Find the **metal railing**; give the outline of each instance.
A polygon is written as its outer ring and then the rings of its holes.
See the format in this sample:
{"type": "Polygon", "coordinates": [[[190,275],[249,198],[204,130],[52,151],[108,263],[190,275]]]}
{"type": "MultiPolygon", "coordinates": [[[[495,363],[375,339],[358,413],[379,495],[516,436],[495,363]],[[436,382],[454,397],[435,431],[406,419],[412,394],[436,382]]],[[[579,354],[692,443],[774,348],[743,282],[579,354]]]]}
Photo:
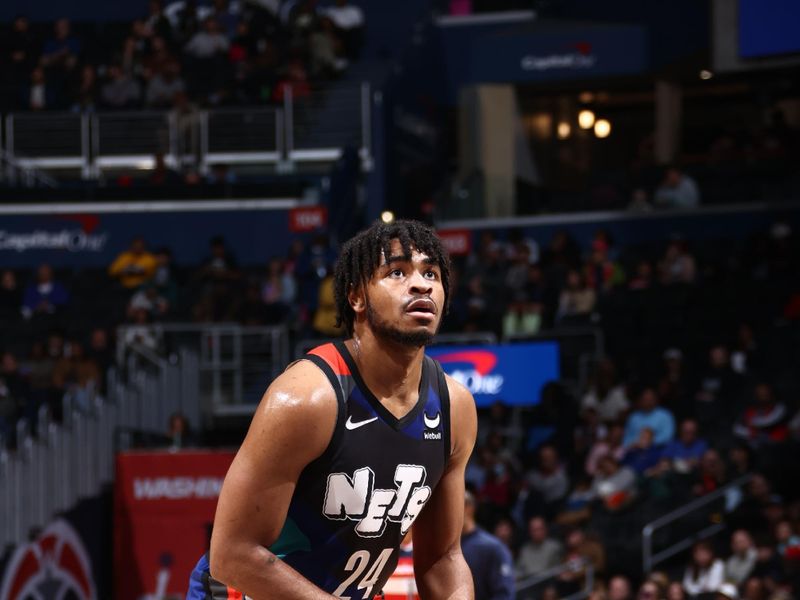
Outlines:
{"type": "Polygon", "coordinates": [[[157,366],[162,374],[158,384],[167,391],[180,384],[175,400],[184,414],[196,416],[199,421],[208,416],[248,415],[252,413],[268,385],[285,367],[289,360],[288,330],[284,327],[246,326],[234,323],[202,324],[158,323],[151,326],[155,338],[159,340],[159,348],[142,353],[141,348],[126,342],[128,326],[121,326],[117,332],[117,362],[124,365],[132,354],[147,358],[151,365],[157,366]]]}
{"type": "Polygon", "coordinates": [[[372,110],[372,90],[367,82],[355,86],[336,85],[323,89],[315,89],[299,99],[287,88],[281,107],[269,106],[179,111],[155,111],[149,110],[88,113],[14,113],[6,115],[3,140],[0,148],[7,159],[22,168],[45,170],[79,170],[84,178],[96,178],[109,169],[151,169],[157,155],[163,155],[166,166],[174,168],[188,166],[205,173],[217,164],[236,165],[264,164],[290,170],[295,164],[337,161],[346,147],[358,148],[365,168],[371,164],[372,110]]]}
{"type": "Polygon", "coordinates": [[[37,187],[54,188],[58,185],[55,179],[34,166],[24,164],[12,157],[8,156],[4,150],[0,149],[0,181],[4,181],[12,185],[21,185],[28,188],[37,187]]]}
{"type": "Polygon", "coordinates": [[[566,596],[561,600],[582,600],[589,597],[594,587],[594,566],[588,558],[572,560],[518,581],[516,585],[516,597],[521,600],[538,597],[534,592],[537,588],[545,588],[548,582],[557,582],[562,574],[569,572],[576,572],[583,571],[583,584],[580,590],[566,596]]]}
{"type": "Polygon", "coordinates": [[[716,520],[710,519],[710,524],[695,530],[689,535],[658,552],[654,553],[653,538],[656,531],[674,523],[679,519],[705,508],[739,490],[752,479],[752,475],[748,474],[713,492],[703,496],[656,519],[645,526],[642,531],[642,566],[644,575],[650,573],[654,566],[688,548],[695,542],[714,535],[725,529],[726,525],[723,519],[716,520]]]}
{"type": "MultiPolygon", "coordinates": [[[[166,433],[168,414],[181,410],[196,427],[199,417],[192,410],[192,402],[180,402],[197,394],[196,382],[182,378],[181,364],[176,360],[164,359],[146,348],[129,346],[125,364],[111,369],[107,375],[107,397],[94,394],[88,403],[79,406],[71,401],[69,393],[64,396],[62,422],[56,423],[45,406],[36,414],[35,433],[24,419],[17,424],[17,449],[13,451],[0,447],[0,521],[0,550],[26,541],[33,528],[42,527],[54,516],[69,509],[80,500],[98,494],[102,486],[113,481],[115,433],[120,430],[131,430],[166,433]]],[[[191,354],[181,355],[180,361],[191,361],[191,354]]]]}

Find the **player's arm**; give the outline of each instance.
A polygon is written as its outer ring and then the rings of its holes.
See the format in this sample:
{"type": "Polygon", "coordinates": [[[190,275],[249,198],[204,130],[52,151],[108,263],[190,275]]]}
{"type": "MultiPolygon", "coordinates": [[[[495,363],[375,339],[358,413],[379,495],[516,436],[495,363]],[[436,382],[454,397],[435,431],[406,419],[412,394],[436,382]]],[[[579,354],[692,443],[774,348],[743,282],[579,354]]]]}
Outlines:
{"type": "Polygon", "coordinates": [[[337,414],[337,401],[333,389],[319,368],[309,361],[299,361],[274,381],[265,394],[254,416],[247,435],[228,472],[221,491],[214,522],[209,558],[211,577],[256,600],[270,598],[314,600],[332,598],[266,549],[277,540],[284,524],[291,498],[300,474],[305,466],[323,453],[333,435],[337,414]]]}
{"type": "Polygon", "coordinates": [[[472,600],[474,596],[471,572],[462,554],[460,542],[463,524],[465,481],[465,468],[475,443],[477,428],[477,417],[474,401],[468,390],[447,376],[451,405],[451,454],[445,472],[435,489],[431,498],[414,524],[413,532],[415,576],[422,600],[472,600]]]}

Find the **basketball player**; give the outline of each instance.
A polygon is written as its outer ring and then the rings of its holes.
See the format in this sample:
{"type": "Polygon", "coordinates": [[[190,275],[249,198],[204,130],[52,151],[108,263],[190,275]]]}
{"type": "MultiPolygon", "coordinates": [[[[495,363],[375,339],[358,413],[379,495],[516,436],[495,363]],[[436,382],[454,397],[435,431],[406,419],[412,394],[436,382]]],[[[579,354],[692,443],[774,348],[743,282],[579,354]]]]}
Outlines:
{"type": "Polygon", "coordinates": [[[474,402],[468,390],[444,374],[437,362],[425,356],[423,347],[432,341],[449,302],[449,260],[433,230],[418,222],[400,220],[391,224],[377,223],[344,244],[335,272],[335,293],[339,318],[350,339],[317,347],[278,377],[267,390],[221,489],[208,558],[203,556],[192,575],[188,600],[246,598],[257,600],[373,599],[396,566],[399,544],[413,523],[414,570],[421,599],[473,599],[472,578],[460,548],[464,501],[464,470],[475,441],[477,422],[474,402]]]}

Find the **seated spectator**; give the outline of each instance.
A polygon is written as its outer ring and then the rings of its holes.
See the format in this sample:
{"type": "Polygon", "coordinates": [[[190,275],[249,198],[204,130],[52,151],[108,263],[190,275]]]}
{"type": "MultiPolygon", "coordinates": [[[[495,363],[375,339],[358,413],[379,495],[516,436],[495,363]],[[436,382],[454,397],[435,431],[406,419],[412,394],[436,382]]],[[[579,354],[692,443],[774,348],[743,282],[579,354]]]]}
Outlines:
{"type": "Polygon", "coordinates": [[[623,466],[612,456],[608,454],[600,459],[595,477],[592,483],[592,490],[593,496],[601,501],[606,509],[613,512],[626,508],[637,496],[636,474],[629,467],[623,466]]]}
{"type": "Polygon", "coordinates": [[[645,387],[640,393],[637,405],[637,410],[630,414],[626,422],[625,429],[624,446],[629,447],[641,436],[641,430],[646,427],[652,429],[654,436],[654,444],[663,445],[671,441],[674,436],[675,425],[673,415],[666,409],[659,406],[659,399],[653,387],[645,387]]]}
{"type": "Polygon", "coordinates": [[[41,65],[52,72],[60,72],[62,76],[74,68],[77,64],[81,48],[81,44],[79,40],[71,35],[71,25],[69,19],[61,18],[54,23],[54,37],[47,41],[44,45],[41,58],[41,65]]]}
{"type": "Polygon", "coordinates": [[[34,316],[53,315],[60,308],[67,304],[70,298],[69,294],[64,286],[54,279],[52,268],[47,264],[41,264],[37,270],[36,281],[28,285],[24,293],[22,313],[27,320],[34,316]]]}
{"type": "Polygon", "coordinates": [[[287,90],[290,90],[292,98],[296,101],[305,101],[311,96],[311,88],[308,82],[308,75],[301,59],[292,59],[285,68],[282,76],[277,83],[273,95],[273,101],[277,103],[283,103],[287,90]]]}
{"type": "Polygon", "coordinates": [[[630,581],[625,575],[616,575],[609,580],[608,587],[607,600],[632,600],[632,589],[630,581]]]}
{"type": "Polygon", "coordinates": [[[616,286],[624,283],[625,278],[625,274],[620,265],[613,261],[610,256],[610,247],[607,237],[596,237],[592,243],[592,250],[585,268],[585,275],[587,286],[599,294],[607,292],[616,286]]]}
{"type": "Polygon", "coordinates": [[[334,293],[334,282],[332,270],[329,269],[328,275],[321,281],[318,291],[317,306],[313,320],[313,327],[315,332],[324,337],[334,337],[340,335],[342,331],[341,325],[337,325],[337,314],[334,293]]]}
{"type": "Polygon", "coordinates": [[[223,56],[227,53],[230,43],[228,38],[220,29],[219,23],[212,17],[207,17],[203,22],[203,28],[192,36],[184,48],[184,52],[189,56],[195,59],[210,59],[216,57],[223,56]]]}
{"type": "Polygon", "coordinates": [[[530,489],[539,495],[549,510],[552,511],[559,502],[565,498],[569,490],[569,479],[565,468],[562,463],[555,447],[547,445],[540,448],[538,466],[527,475],[526,479],[530,489]]]}
{"type": "Polygon", "coordinates": [[[591,386],[581,400],[581,410],[592,408],[596,410],[601,421],[606,423],[616,421],[622,418],[630,406],[626,393],[625,386],[617,380],[616,368],[612,360],[606,358],[601,360],[596,367],[591,386]]]}
{"type": "Polygon", "coordinates": [[[122,339],[125,345],[139,344],[150,350],[157,350],[159,345],[159,337],[155,329],[150,323],[150,319],[146,310],[140,308],[133,311],[131,315],[131,323],[126,325],[122,339]]]}
{"type": "Polygon", "coordinates": [[[153,36],[157,36],[168,42],[172,41],[173,36],[172,25],[168,17],[164,14],[163,5],[161,0],[150,0],[148,5],[149,9],[149,13],[144,24],[153,36]]]}
{"type": "Polygon", "coordinates": [[[361,46],[363,42],[364,16],[362,9],[359,6],[352,4],[347,0],[336,0],[335,6],[324,9],[324,14],[331,19],[343,41],[346,54],[350,59],[354,58],[359,54],[361,46]]]}
{"type": "Polygon", "coordinates": [[[170,441],[170,448],[175,449],[179,449],[193,447],[197,445],[197,441],[186,416],[182,412],[177,412],[170,415],[168,423],[167,433],[167,437],[170,441]]]}
{"type": "Polygon", "coordinates": [[[658,392],[665,406],[669,406],[675,417],[683,419],[694,416],[694,402],[690,393],[691,386],[683,353],[680,348],[672,347],[663,352],[663,371],[658,386],[658,392]]]}
{"type": "Polygon", "coordinates": [[[653,264],[649,260],[642,259],[637,262],[635,268],[633,276],[628,283],[628,289],[632,291],[641,291],[650,289],[655,283],[653,264]]]}
{"type": "Polygon", "coordinates": [[[522,579],[542,572],[555,566],[561,562],[563,549],[561,544],[548,536],[548,529],[545,521],[542,517],[534,516],[528,522],[528,541],[521,546],[515,566],[517,578],[522,579]]]}
{"type": "Polygon", "coordinates": [[[752,572],[755,566],[757,558],[757,550],[753,539],[748,531],[740,529],[735,531],[731,537],[731,549],[732,553],[725,563],[725,580],[732,582],[738,586],[742,585],[752,572]]]}
{"type": "Polygon", "coordinates": [[[173,61],[166,64],[163,69],[155,74],[148,83],[145,98],[145,103],[148,107],[161,108],[168,108],[173,105],[176,94],[185,92],[185,84],[183,80],[180,76],[180,67],[177,62],[173,61]]]}
{"type": "Polygon", "coordinates": [[[666,596],[666,600],[686,600],[686,595],[682,583],[677,581],[673,581],[668,585],[666,596]]]}
{"type": "Polygon", "coordinates": [[[121,109],[135,107],[140,103],[142,94],[141,87],[138,81],[122,69],[120,65],[116,64],[109,68],[109,79],[101,88],[101,99],[104,106],[113,109],[121,109]]]}
{"type": "Polygon", "coordinates": [[[694,398],[694,412],[700,428],[707,436],[713,439],[718,436],[728,434],[736,418],[736,412],[740,404],[742,378],[731,369],[728,349],[723,345],[719,344],[712,347],[709,351],[709,367],[701,374],[694,398]]]}
{"type": "Polygon", "coordinates": [[[686,568],[683,580],[683,586],[687,594],[691,597],[695,597],[705,593],[713,593],[717,591],[724,580],[724,563],[716,557],[712,545],[706,541],[700,541],[693,546],[691,563],[686,568]]]}
{"type": "Polygon", "coordinates": [[[80,77],[73,86],[71,96],[71,110],[74,112],[93,112],[97,106],[99,96],[99,92],[95,67],[89,64],[84,64],[80,72],[80,77]]]}
{"type": "Polygon", "coordinates": [[[51,356],[46,350],[44,343],[39,340],[32,344],[29,358],[25,366],[30,388],[29,406],[31,415],[35,415],[40,406],[51,406],[54,396],[53,381],[53,372],[56,362],[61,356],[51,356]]]}
{"type": "Polygon", "coordinates": [[[795,560],[800,559],[800,536],[795,531],[791,521],[787,520],[782,520],[776,524],[774,536],[777,543],[776,549],[779,556],[785,560],[795,560]]]}
{"type": "Polygon", "coordinates": [[[26,110],[38,111],[49,109],[54,109],[59,107],[59,100],[56,87],[51,84],[43,67],[37,65],[30,74],[30,84],[24,89],[21,105],[26,110]]]}
{"type": "Polygon", "coordinates": [[[6,351],[0,357],[0,451],[2,447],[2,442],[4,438],[7,445],[13,445],[15,441],[15,424],[18,418],[25,417],[31,424],[35,422],[37,408],[30,396],[29,382],[20,369],[16,358],[13,353],[6,351]]]}
{"type": "Polygon", "coordinates": [[[560,295],[557,314],[557,320],[562,321],[566,319],[585,318],[589,316],[594,310],[596,299],[596,295],[594,290],[586,284],[585,278],[578,271],[572,270],[567,273],[566,284],[560,295]]]}
{"type": "Polygon", "coordinates": [[[737,588],[733,583],[723,582],[716,591],[715,600],[739,600],[739,596],[737,588]]]}
{"type": "Polygon", "coordinates": [[[117,256],[109,268],[109,276],[118,279],[122,286],[128,289],[135,289],[150,279],[153,275],[157,265],[155,257],[147,250],[144,238],[137,236],[132,240],[128,249],[117,256]]]}
{"type": "Polygon", "coordinates": [[[267,312],[267,321],[271,323],[278,323],[283,320],[296,298],[297,288],[294,278],[284,269],[283,262],[277,258],[273,258],[268,262],[267,274],[260,287],[260,295],[267,312]]]}
{"type": "Polygon", "coordinates": [[[741,600],[767,600],[767,595],[764,582],[760,577],[751,577],[747,579],[742,587],[742,591],[741,600]]]}
{"type": "Polygon", "coordinates": [[[22,307],[23,295],[18,285],[16,273],[10,269],[5,269],[0,276],[0,317],[11,318],[18,316],[22,307]]]}
{"type": "MultiPolygon", "coordinates": [[[[106,329],[102,327],[95,327],[89,335],[87,355],[97,364],[101,373],[105,374],[114,361],[114,355],[112,347],[109,341],[109,335],[106,329]]],[[[102,378],[100,382],[102,389],[104,381],[102,378]]]]}
{"type": "Polygon", "coordinates": [[[744,412],[739,421],[734,428],[734,434],[746,440],[752,447],[758,447],[767,444],[782,442],[788,440],[789,430],[787,422],[789,416],[785,406],[775,399],[772,387],[766,383],[760,383],[755,387],[753,402],[744,412]]]}
{"type": "Polygon", "coordinates": [[[39,59],[40,45],[30,30],[30,20],[25,16],[19,15],[14,18],[11,31],[7,37],[6,44],[0,57],[0,63],[5,65],[9,82],[13,85],[21,85],[26,81],[32,69],[39,59]]]}
{"type": "Polygon", "coordinates": [[[232,312],[235,307],[236,287],[241,278],[241,273],[235,256],[228,248],[224,238],[220,236],[214,236],[209,242],[210,255],[206,258],[195,276],[201,285],[200,299],[195,308],[201,312],[195,314],[200,320],[211,321],[219,321],[234,317],[232,312]]]}
{"type": "Polygon", "coordinates": [[[180,65],[167,44],[163,37],[156,35],[150,39],[149,50],[142,60],[142,74],[145,79],[149,81],[155,76],[162,73],[170,64],[176,64],[180,65]]]}
{"type": "Polygon", "coordinates": [[[317,20],[317,24],[309,37],[309,46],[311,62],[311,77],[336,77],[347,68],[348,62],[344,56],[344,50],[341,42],[335,33],[333,23],[330,18],[323,17],[317,20]]]}
{"type": "Polygon", "coordinates": [[[626,466],[631,468],[640,476],[648,475],[651,471],[659,462],[661,458],[661,447],[654,445],[654,435],[652,429],[645,427],[640,430],[639,439],[632,445],[628,447],[622,462],[626,466]]]}
{"type": "Polygon", "coordinates": [[[70,403],[72,407],[87,413],[92,407],[92,399],[98,388],[101,377],[99,368],[92,358],[85,355],[82,344],[71,341],[69,357],[63,357],[56,363],[53,373],[53,385],[56,390],[63,395],[65,401],[70,403]]]}
{"type": "Polygon", "coordinates": [[[133,317],[135,312],[141,309],[147,312],[150,320],[158,320],[163,318],[169,313],[170,305],[167,299],[159,294],[158,288],[153,284],[148,282],[141,287],[131,298],[129,302],[127,311],[129,317],[133,317]]]}
{"type": "Polygon", "coordinates": [[[682,209],[689,208],[696,208],[700,202],[700,195],[698,187],[695,181],[676,166],[671,166],[666,169],[663,181],[656,191],[654,197],[656,207],[682,209]]]}
{"type": "Polygon", "coordinates": [[[704,495],[716,491],[728,482],[726,467],[717,450],[709,447],[704,453],[700,461],[699,466],[695,478],[696,482],[693,487],[693,491],[695,495],[704,495]]]}
{"type": "Polygon", "coordinates": [[[539,332],[541,325],[542,304],[529,299],[525,292],[518,292],[513,301],[509,303],[508,307],[503,317],[503,333],[504,337],[516,335],[534,335],[539,332]]]}
{"type": "Polygon", "coordinates": [[[662,285],[683,284],[690,284],[695,282],[696,274],[696,265],[694,257],[689,253],[685,243],[679,240],[674,240],[668,245],[664,256],[659,263],[659,275],[662,285]]]}
{"type": "Polygon", "coordinates": [[[597,440],[591,448],[585,463],[585,470],[587,474],[592,476],[596,475],[599,462],[604,456],[609,455],[613,457],[617,461],[621,462],[625,454],[625,446],[623,445],[624,433],[624,426],[618,423],[611,425],[605,438],[597,440]]]}
{"type": "Polygon", "coordinates": [[[639,588],[636,598],[636,600],[661,600],[665,597],[661,592],[656,582],[648,579],[643,582],[639,588]]]}
{"type": "Polygon", "coordinates": [[[707,441],[698,438],[698,429],[697,422],[692,419],[686,419],[680,424],[678,438],[668,443],[662,451],[662,458],[668,461],[671,469],[677,473],[684,474],[694,470],[708,447],[707,441]]]}
{"type": "Polygon", "coordinates": [[[567,533],[565,553],[562,563],[571,567],[558,576],[559,581],[560,597],[564,597],[576,592],[584,585],[584,579],[586,575],[586,567],[581,564],[586,559],[592,566],[595,577],[605,572],[606,559],[605,548],[593,537],[588,536],[581,528],[575,528],[567,533]]]}

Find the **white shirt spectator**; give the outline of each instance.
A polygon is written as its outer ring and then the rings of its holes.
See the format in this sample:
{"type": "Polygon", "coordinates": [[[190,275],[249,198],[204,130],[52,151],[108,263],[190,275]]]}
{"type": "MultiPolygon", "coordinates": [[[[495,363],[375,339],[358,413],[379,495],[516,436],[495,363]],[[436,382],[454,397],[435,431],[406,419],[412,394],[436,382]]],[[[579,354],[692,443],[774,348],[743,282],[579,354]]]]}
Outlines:
{"type": "Polygon", "coordinates": [[[596,410],[599,418],[602,422],[606,422],[615,421],[621,418],[625,412],[629,409],[630,403],[626,395],[624,386],[618,385],[609,390],[603,398],[598,397],[597,391],[591,388],[583,397],[581,403],[581,409],[585,410],[590,408],[596,410]]]}
{"type": "Polygon", "coordinates": [[[699,571],[695,577],[692,567],[687,568],[683,580],[683,587],[687,594],[694,596],[705,593],[715,593],[724,581],[725,566],[721,559],[716,559],[709,568],[699,571]]]}
{"type": "Polygon", "coordinates": [[[334,23],[338,28],[346,30],[358,28],[364,25],[364,16],[360,7],[348,4],[338,6],[334,6],[327,9],[325,13],[334,23]]]}
{"type": "Polygon", "coordinates": [[[185,47],[185,52],[193,57],[201,59],[206,58],[210,58],[219,53],[228,51],[229,45],[229,41],[225,35],[218,32],[212,33],[205,31],[199,31],[188,42],[185,47]]]}

